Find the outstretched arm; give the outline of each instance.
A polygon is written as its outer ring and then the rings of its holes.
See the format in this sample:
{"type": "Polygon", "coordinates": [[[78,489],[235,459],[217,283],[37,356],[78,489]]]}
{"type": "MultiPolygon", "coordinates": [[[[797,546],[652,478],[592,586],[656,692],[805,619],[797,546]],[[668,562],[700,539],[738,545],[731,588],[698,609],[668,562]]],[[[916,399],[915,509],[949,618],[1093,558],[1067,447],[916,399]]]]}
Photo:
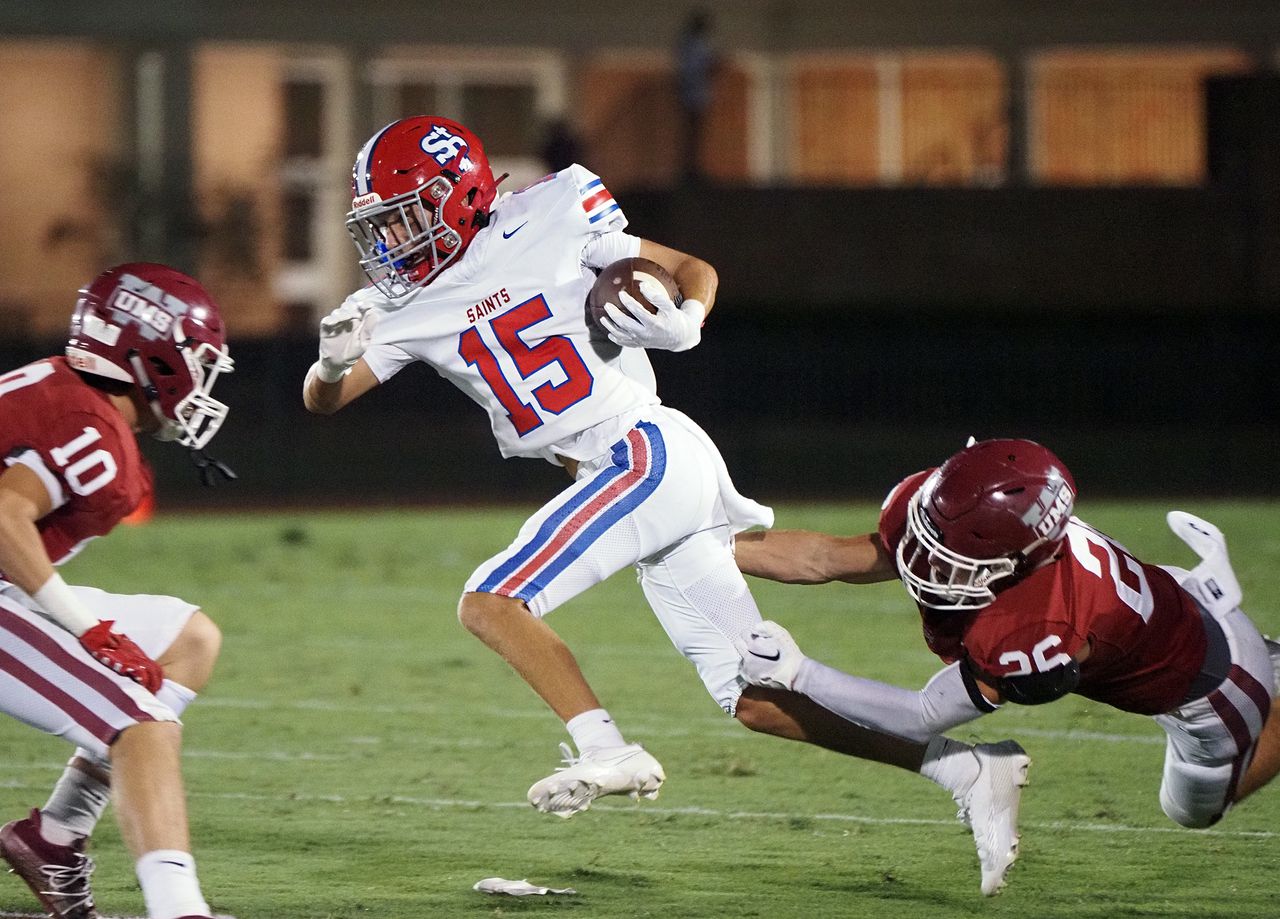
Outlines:
{"type": "Polygon", "coordinates": [[[955,662],[937,673],[918,691],[855,676],[806,658],[797,674],[794,689],[847,720],[922,743],[937,735],[996,710],[999,705],[985,695],[983,686],[968,673],[961,662],[955,662]]]}
{"type": "Polygon", "coordinates": [[[312,413],[328,415],[336,412],[379,384],[378,380],[362,358],[334,382],[326,382],[318,373],[319,362],[313,365],[307,375],[303,389],[304,406],[312,413]]]}
{"type": "Polygon", "coordinates": [[[785,583],[814,584],[841,581],[852,583],[873,583],[897,578],[895,562],[876,534],[843,537],[803,530],[760,530],[741,533],[735,539],[735,556],[739,568],[743,573],[785,583]]]}
{"type": "Polygon", "coordinates": [[[363,357],[370,344],[381,314],[358,302],[354,295],[320,321],[319,358],[308,371],[303,388],[304,405],[310,412],[331,415],[379,384],[363,357]]]}
{"type": "Polygon", "coordinates": [[[914,691],[845,673],[806,657],[783,626],[767,621],[745,630],[735,644],[742,659],[740,669],[742,677],[751,684],[799,692],[840,717],[863,726],[920,743],[999,708],[999,693],[979,681],[958,661],[936,673],[920,691],[914,691]]]}

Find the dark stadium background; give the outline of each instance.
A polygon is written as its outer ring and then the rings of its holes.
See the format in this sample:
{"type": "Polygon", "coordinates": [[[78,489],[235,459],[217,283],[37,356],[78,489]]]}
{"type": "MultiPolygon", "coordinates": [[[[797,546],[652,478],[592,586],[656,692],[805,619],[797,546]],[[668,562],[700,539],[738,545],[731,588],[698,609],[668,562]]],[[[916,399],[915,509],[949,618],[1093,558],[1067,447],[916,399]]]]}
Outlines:
{"type": "MultiPolygon", "coordinates": [[[[955,451],[968,436],[1022,435],[1046,441],[1071,465],[1086,495],[1280,495],[1280,338],[1274,331],[1280,299],[1280,6],[1259,0],[1049,4],[996,0],[964,4],[872,0],[711,3],[719,49],[773,55],[834,49],[979,48],[1007,66],[1011,97],[1005,162],[995,182],[903,182],[880,187],[786,181],[610,181],[636,233],[697,253],[719,269],[722,294],[701,346],[689,355],[654,354],[662,398],[698,419],[717,439],[742,490],[762,498],[878,498],[898,477],[955,451]],[[1196,181],[1044,183],[1030,175],[1024,107],[1028,55],[1058,48],[1231,48],[1253,61],[1243,71],[1207,79],[1193,108],[1205,166],[1196,181]]],[[[559,484],[561,472],[536,461],[500,461],[480,412],[444,382],[414,369],[334,419],[309,417],[301,408],[300,384],[314,354],[313,319],[335,304],[266,301],[260,309],[281,313],[272,335],[232,335],[238,371],[217,386],[233,413],[212,447],[242,478],[219,494],[197,490],[180,451],[147,448],[158,468],[161,506],[537,501],[559,484]]],[[[604,52],[668,53],[691,3],[593,4],[275,3],[251,11],[227,0],[192,7],[139,0],[110,6],[87,2],[7,4],[0,11],[0,43],[76,42],[124,55],[154,51],[165,64],[166,151],[160,188],[173,202],[192,196],[192,136],[182,128],[192,92],[191,52],[205,43],[318,42],[360,66],[395,41],[547,49],[565,57],[571,93],[586,94],[575,65],[604,52]]],[[[23,306],[0,286],[0,366],[9,367],[58,349],[47,322],[23,325],[23,306]]],[[[166,231],[122,254],[198,268],[200,240],[175,204],[153,214],[166,231]]],[[[648,124],[644,135],[621,114],[615,127],[669,159],[674,127],[648,124]]],[[[356,76],[354,136],[367,134],[369,87],[356,76]]],[[[588,160],[607,180],[635,166],[605,156],[588,160]]],[[[67,307],[82,277],[66,277],[67,307]]]]}

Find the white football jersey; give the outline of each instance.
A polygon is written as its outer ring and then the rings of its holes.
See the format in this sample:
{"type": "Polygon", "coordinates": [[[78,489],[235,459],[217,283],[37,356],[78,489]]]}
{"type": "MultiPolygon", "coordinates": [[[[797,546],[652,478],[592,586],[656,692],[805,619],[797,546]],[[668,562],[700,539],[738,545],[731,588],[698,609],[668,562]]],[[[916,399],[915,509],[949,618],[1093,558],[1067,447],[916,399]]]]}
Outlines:
{"type": "Polygon", "coordinates": [[[415,360],[428,364],[486,409],[502,456],[539,456],[553,461],[556,454],[580,460],[597,456],[619,437],[639,410],[659,402],[647,356],[642,349],[622,349],[587,327],[584,301],[598,269],[620,258],[638,255],[639,239],[623,232],[627,219],[599,178],[577,164],[497,201],[490,225],[478,233],[460,259],[430,284],[401,301],[392,301],[370,286],[348,299],[385,311],[364,359],[381,383],[415,360]]]}

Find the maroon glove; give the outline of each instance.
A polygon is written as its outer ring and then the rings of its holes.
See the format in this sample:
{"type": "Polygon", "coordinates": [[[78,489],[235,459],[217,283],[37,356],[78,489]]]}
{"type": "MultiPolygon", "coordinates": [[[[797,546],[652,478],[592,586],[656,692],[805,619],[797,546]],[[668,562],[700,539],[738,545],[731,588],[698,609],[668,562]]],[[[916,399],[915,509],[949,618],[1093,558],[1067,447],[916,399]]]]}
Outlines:
{"type": "Polygon", "coordinates": [[[142,651],[133,640],[122,634],[111,631],[114,620],[103,620],[81,635],[79,640],[84,648],[100,663],[109,669],[133,680],[154,694],[161,688],[164,677],[162,668],[142,651]]]}

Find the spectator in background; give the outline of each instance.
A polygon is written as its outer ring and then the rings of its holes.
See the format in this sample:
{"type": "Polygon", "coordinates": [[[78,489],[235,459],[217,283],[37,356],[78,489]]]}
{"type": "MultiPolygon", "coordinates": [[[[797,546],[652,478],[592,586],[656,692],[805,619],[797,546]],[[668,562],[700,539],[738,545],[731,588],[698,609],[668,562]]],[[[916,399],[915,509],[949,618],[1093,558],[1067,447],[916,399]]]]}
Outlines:
{"type": "Polygon", "coordinates": [[[704,10],[696,10],[689,15],[681,32],[677,46],[678,98],[684,121],[683,148],[683,179],[688,184],[698,184],[704,177],[700,156],[705,132],[705,120],[712,96],[712,84],[718,64],[718,59],[710,39],[712,21],[709,13],[704,10]]]}
{"type": "Polygon", "coordinates": [[[564,118],[556,118],[547,125],[544,141],[540,152],[548,173],[557,173],[583,160],[581,144],[570,122],[564,118]]]}

